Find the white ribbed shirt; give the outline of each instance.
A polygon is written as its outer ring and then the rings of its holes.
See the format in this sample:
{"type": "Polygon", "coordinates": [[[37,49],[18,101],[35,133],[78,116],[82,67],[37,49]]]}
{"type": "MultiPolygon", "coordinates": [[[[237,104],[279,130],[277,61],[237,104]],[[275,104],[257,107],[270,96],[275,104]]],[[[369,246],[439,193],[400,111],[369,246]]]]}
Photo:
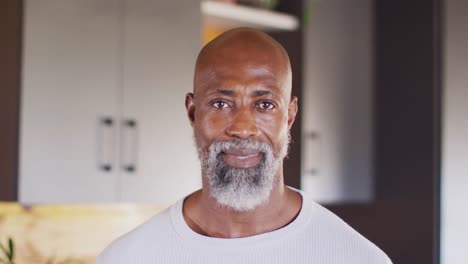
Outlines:
{"type": "Polygon", "coordinates": [[[186,223],[182,213],[183,199],[128,233],[117,239],[98,256],[97,264],[160,263],[237,263],[267,263],[271,264],[288,263],[345,264],[391,264],[390,259],[376,246],[358,233],[338,217],[312,200],[303,192],[299,192],[303,198],[302,207],[296,219],[286,226],[275,231],[243,238],[214,238],[201,235],[193,231],[186,223]]]}

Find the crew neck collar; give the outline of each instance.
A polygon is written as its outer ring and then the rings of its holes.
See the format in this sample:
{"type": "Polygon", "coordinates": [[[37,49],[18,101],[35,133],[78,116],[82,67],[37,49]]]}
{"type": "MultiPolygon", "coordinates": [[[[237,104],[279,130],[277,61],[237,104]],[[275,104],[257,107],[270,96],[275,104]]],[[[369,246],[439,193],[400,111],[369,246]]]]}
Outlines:
{"type": "Polygon", "coordinates": [[[301,208],[296,218],[287,225],[279,229],[256,235],[239,238],[218,238],[205,236],[197,233],[190,228],[183,217],[183,204],[186,197],[180,200],[170,209],[171,219],[173,227],[183,240],[197,246],[204,246],[230,249],[263,245],[265,243],[271,243],[283,239],[287,239],[292,234],[301,230],[306,227],[309,220],[310,220],[313,208],[310,200],[305,193],[296,189],[289,187],[291,189],[299,193],[302,198],[301,208]]]}

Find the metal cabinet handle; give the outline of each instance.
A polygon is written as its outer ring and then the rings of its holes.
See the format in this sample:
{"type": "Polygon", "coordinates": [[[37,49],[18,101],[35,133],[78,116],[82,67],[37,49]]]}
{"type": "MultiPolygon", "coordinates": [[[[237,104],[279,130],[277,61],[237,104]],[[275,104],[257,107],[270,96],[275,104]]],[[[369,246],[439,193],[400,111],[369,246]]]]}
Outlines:
{"type": "Polygon", "coordinates": [[[135,173],[137,170],[137,165],[138,143],[138,125],[136,119],[127,119],[122,122],[123,127],[122,130],[122,142],[121,140],[122,148],[121,154],[122,168],[123,170],[129,173],[135,173]]]}
{"type": "Polygon", "coordinates": [[[320,134],[314,131],[312,131],[305,134],[305,142],[304,146],[305,148],[303,153],[305,160],[305,167],[306,165],[305,171],[306,175],[312,176],[313,175],[318,175],[320,172],[320,159],[321,143],[321,139],[320,134]]]}
{"type": "Polygon", "coordinates": [[[113,168],[113,160],[115,140],[114,122],[111,117],[103,117],[99,119],[98,130],[98,148],[97,152],[98,160],[98,169],[105,172],[110,172],[113,168]]]}

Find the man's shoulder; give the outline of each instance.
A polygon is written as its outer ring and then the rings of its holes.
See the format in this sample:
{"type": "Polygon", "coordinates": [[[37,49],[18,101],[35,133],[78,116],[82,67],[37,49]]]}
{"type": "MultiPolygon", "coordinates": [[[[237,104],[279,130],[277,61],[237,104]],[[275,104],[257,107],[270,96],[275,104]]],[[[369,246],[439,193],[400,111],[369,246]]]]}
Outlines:
{"type": "Polygon", "coordinates": [[[97,261],[98,264],[116,263],[131,263],[124,260],[134,261],[136,256],[140,256],[143,251],[148,253],[148,247],[155,247],[150,249],[157,251],[156,245],[160,245],[159,241],[167,241],[169,237],[173,236],[174,231],[173,231],[170,214],[171,208],[168,208],[155,215],[145,222],[129,232],[121,236],[115,240],[108,246],[104,249],[102,253],[98,256],[97,261]]]}
{"type": "Polygon", "coordinates": [[[343,258],[349,257],[362,259],[362,263],[380,263],[391,264],[391,262],[387,255],[378,247],[345,222],[345,221],[325,207],[311,200],[309,204],[312,208],[312,214],[309,225],[309,231],[314,233],[314,236],[320,241],[322,245],[329,245],[331,247],[324,249],[333,252],[341,252],[343,258]],[[368,262],[369,259],[375,260],[375,262],[368,262]]]}

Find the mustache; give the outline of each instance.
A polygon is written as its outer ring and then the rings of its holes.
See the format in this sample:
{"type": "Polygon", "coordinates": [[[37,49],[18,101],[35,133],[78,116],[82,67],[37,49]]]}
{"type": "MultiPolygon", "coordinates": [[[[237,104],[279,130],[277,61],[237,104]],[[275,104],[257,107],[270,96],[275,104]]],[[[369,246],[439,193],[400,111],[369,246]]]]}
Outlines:
{"type": "Polygon", "coordinates": [[[224,151],[235,149],[252,149],[260,152],[263,153],[270,151],[271,151],[272,147],[270,144],[256,140],[250,139],[233,139],[235,140],[225,141],[216,141],[211,144],[209,148],[211,153],[220,153],[224,151]]]}

